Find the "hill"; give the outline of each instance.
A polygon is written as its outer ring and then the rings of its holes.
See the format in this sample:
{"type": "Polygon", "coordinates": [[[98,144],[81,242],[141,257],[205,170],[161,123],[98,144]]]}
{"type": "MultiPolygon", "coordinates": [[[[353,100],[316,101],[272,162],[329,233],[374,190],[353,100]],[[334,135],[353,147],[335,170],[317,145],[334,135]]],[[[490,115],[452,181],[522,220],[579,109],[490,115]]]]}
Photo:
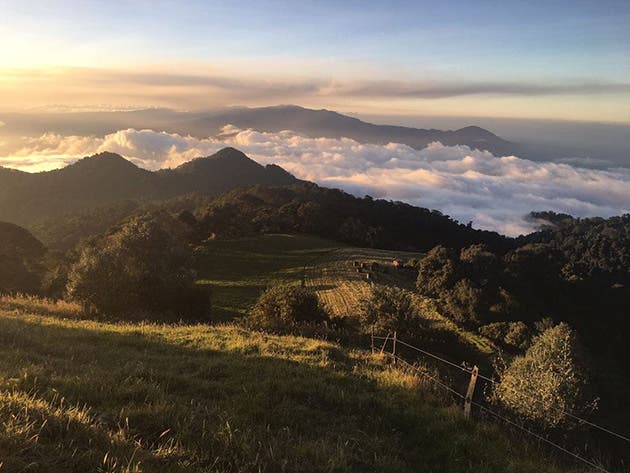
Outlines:
{"type": "Polygon", "coordinates": [[[470,423],[446,399],[411,374],[386,368],[382,359],[357,350],[348,350],[334,343],[295,337],[266,335],[231,326],[183,326],[106,324],[72,319],[72,307],[49,305],[41,310],[55,315],[33,315],[28,308],[19,312],[0,302],[0,434],[0,458],[4,471],[61,472],[248,472],[252,471],[331,472],[409,472],[421,470],[436,472],[546,472],[561,471],[541,451],[517,438],[512,438],[491,425],[470,423]]]}
{"type": "Polygon", "coordinates": [[[321,187],[311,183],[302,183],[291,186],[275,187],[257,186],[235,190],[220,196],[204,208],[198,209],[199,224],[205,234],[225,238],[239,237],[267,233],[299,233],[312,234],[358,246],[411,251],[427,251],[437,245],[459,248],[475,243],[483,243],[495,249],[505,249],[511,247],[513,240],[493,232],[477,230],[457,222],[437,211],[398,202],[375,199],[369,196],[358,198],[340,190],[321,187]]]}
{"type": "Polygon", "coordinates": [[[277,166],[263,166],[250,159],[241,152],[232,148],[226,148],[211,156],[194,160],[175,169],[153,172],[142,169],[117,154],[102,153],[82,159],[76,163],[58,170],[33,174],[0,168],[0,220],[28,225],[63,215],[129,200],[143,201],[162,200],[179,195],[197,192],[214,195],[239,187],[257,184],[280,185],[295,183],[297,179],[277,166]]]}
{"type": "MultiPolygon", "coordinates": [[[[222,322],[237,321],[245,315],[265,288],[283,284],[300,284],[304,277],[306,286],[315,291],[331,313],[338,317],[353,319],[356,315],[360,299],[367,294],[373,283],[410,289],[414,289],[416,272],[410,269],[394,270],[391,263],[395,259],[405,262],[422,258],[422,253],[362,248],[356,247],[321,238],[304,235],[269,234],[260,236],[223,240],[208,241],[196,249],[197,271],[200,284],[211,286],[213,298],[213,319],[222,322]],[[375,272],[369,269],[358,271],[354,262],[370,267],[375,262],[379,267],[375,272]]],[[[459,360],[475,360],[482,364],[489,365],[489,355],[494,353],[495,347],[485,338],[457,326],[439,314],[428,300],[418,297],[417,301],[422,307],[426,347],[459,360]]]]}

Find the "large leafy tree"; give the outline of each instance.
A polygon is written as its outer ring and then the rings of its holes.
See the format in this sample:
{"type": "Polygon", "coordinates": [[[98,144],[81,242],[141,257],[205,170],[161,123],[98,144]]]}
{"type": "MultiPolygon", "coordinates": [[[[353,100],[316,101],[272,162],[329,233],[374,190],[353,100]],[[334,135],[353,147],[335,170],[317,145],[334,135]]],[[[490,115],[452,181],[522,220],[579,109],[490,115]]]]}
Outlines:
{"type": "Polygon", "coordinates": [[[589,390],[589,379],[588,368],[583,349],[575,332],[565,322],[546,330],[535,338],[531,346],[523,356],[516,357],[504,371],[494,393],[496,400],[506,408],[544,427],[550,428],[570,425],[573,419],[566,414],[582,414],[593,406],[589,390]]]}
{"type": "Polygon", "coordinates": [[[208,309],[208,298],[194,283],[190,248],[176,235],[181,234],[180,222],[165,214],[149,214],[141,217],[133,218],[103,237],[92,241],[83,248],[78,259],[70,269],[67,290],[70,297],[80,301],[87,307],[100,313],[113,315],[147,313],[179,319],[199,319],[205,317],[208,309]]]}

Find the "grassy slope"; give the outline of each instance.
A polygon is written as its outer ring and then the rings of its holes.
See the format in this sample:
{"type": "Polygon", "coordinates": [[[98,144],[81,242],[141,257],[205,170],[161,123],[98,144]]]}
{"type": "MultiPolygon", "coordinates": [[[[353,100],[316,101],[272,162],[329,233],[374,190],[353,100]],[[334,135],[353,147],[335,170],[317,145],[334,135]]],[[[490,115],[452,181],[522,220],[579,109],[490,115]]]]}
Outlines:
{"type": "MultiPolygon", "coordinates": [[[[375,262],[386,268],[395,257],[405,261],[412,258],[421,258],[421,254],[416,253],[349,247],[339,243],[315,237],[300,235],[266,235],[243,239],[210,241],[197,250],[200,282],[213,286],[213,319],[220,321],[231,321],[245,315],[260,293],[267,287],[281,283],[299,283],[306,267],[307,285],[314,289],[334,314],[342,316],[354,315],[360,297],[368,292],[371,282],[365,279],[366,272],[358,273],[353,265],[354,261],[366,263],[375,262]]],[[[487,364],[487,357],[495,351],[492,343],[477,334],[462,329],[438,313],[433,306],[432,301],[419,298],[427,329],[433,333],[434,344],[424,348],[431,348],[445,355],[451,355],[453,360],[487,364]]],[[[375,282],[379,284],[391,284],[413,290],[415,282],[388,267],[388,273],[378,273],[375,282]]]]}
{"type": "MultiPolygon", "coordinates": [[[[119,325],[28,314],[0,303],[0,471],[61,472],[135,471],[196,472],[318,471],[361,472],[532,472],[555,471],[536,451],[517,440],[511,442],[494,428],[465,421],[457,408],[447,406],[415,377],[386,369],[381,360],[322,341],[292,337],[267,336],[234,327],[119,325]]],[[[69,308],[40,306],[37,310],[64,313],[69,308]]]]}
{"type": "Polygon", "coordinates": [[[266,288],[273,285],[300,281],[304,266],[322,258],[341,247],[339,243],[315,237],[283,235],[267,235],[235,240],[221,240],[211,241],[197,250],[200,283],[213,285],[213,319],[220,321],[226,321],[245,315],[260,293],[266,288]]]}

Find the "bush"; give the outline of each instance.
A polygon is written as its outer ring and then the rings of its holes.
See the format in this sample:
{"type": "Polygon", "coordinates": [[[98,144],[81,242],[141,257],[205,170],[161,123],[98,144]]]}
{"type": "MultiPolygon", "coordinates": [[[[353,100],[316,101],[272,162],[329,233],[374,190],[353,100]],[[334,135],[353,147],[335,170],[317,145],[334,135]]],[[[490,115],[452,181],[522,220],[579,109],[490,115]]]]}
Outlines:
{"type": "Polygon", "coordinates": [[[409,333],[414,333],[418,327],[419,318],[420,316],[418,307],[413,298],[410,292],[396,287],[380,286],[374,286],[369,295],[360,302],[360,309],[359,314],[362,322],[365,327],[373,327],[376,332],[391,332],[395,331],[409,333]]]}
{"type": "Polygon", "coordinates": [[[270,288],[261,294],[249,314],[248,321],[253,327],[266,330],[283,330],[306,325],[319,325],[327,322],[329,318],[316,293],[306,288],[290,285],[283,285],[270,288]]]}
{"type": "Polygon", "coordinates": [[[103,314],[128,317],[143,314],[170,320],[201,320],[206,319],[209,311],[209,298],[205,291],[194,284],[194,274],[191,268],[191,252],[187,245],[172,235],[178,235],[177,229],[170,227],[179,225],[176,220],[163,214],[134,218],[100,239],[92,241],[83,248],[78,259],[69,270],[67,290],[70,297],[82,303],[86,309],[103,314]]]}
{"type": "Polygon", "coordinates": [[[499,345],[514,349],[521,350],[526,349],[529,344],[531,336],[530,331],[526,324],[522,322],[497,322],[479,327],[479,333],[488,338],[499,345]]]}
{"type": "Polygon", "coordinates": [[[567,427],[571,425],[570,419],[562,411],[578,415],[593,408],[594,404],[590,399],[587,366],[583,350],[575,333],[568,325],[561,323],[537,336],[524,356],[517,356],[502,374],[494,393],[495,400],[506,408],[526,418],[542,427],[549,428],[562,426],[567,427]]]}

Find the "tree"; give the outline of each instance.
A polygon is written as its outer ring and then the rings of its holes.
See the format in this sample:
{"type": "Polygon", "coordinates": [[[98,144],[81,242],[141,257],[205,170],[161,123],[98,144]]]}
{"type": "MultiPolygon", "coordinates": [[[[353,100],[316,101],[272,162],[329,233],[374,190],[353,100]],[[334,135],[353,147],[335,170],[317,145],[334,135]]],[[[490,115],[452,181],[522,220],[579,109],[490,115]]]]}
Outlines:
{"type": "Polygon", "coordinates": [[[194,273],[191,268],[191,252],[188,246],[174,236],[180,234],[177,227],[183,224],[166,214],[151,214],[131,219],[105,236],[92,241],[83,248],[78,259],[70,268],[67,289],[69,296],[101,314],[118,315],[141,313],[172,319],[197,320],[206,318],[209,307],[209,296],[194,284],[194,273]]]}
{"type": "Polygon", "coordinates": [[[316,293],[306,288],[290,285],[280,285],[264,290],[251,310],[248,318],[251,325],[257,328],[268,330],[281,330],[302,325],[319,325],[329,320],[328,314],[322,305],[316,293]]]}
{"type": "Polygon", "coordinates": [[[458,263],[455,251],[441,246],[437,246],[428,252],[426,257],[421,259],[418,264],[418,275],[416,285],[420,293],[432,297],[439,297],[443,291],[451,288],[456,279],[457,265],[458,263]]]}
{"type": "Polygon", "coordinates": [[[367,297],[361,300],[359,315],[364,325],[372,327],[378,332],[389,332],[397,331],[411,334],[416,331],[420,317],[418,306],[414,301],[411,293],[405,290],[396,287],[380,286],[374,286],[367,297]]]}
{"type": "Polygon", "coordinates": [[[588,368],[584,352],[575,332],[565,322],[546,330],[535,338],[531,346],[523,356],[516,357],[501,375],[501,379],[494,392],[494,399],[506,408],[543,427],[550,428],[570,425],[572,420],[563,413],[581,414],[594,407],[589,390],[588,368]]]}
{"type": "Polygon", "coordinates": [[[9,223],[0,222],[0,293],[37,293],[40,289],[43,268],[42,263],[46,250],[43,244],[28,231],[16,225],[9,223]]]}

